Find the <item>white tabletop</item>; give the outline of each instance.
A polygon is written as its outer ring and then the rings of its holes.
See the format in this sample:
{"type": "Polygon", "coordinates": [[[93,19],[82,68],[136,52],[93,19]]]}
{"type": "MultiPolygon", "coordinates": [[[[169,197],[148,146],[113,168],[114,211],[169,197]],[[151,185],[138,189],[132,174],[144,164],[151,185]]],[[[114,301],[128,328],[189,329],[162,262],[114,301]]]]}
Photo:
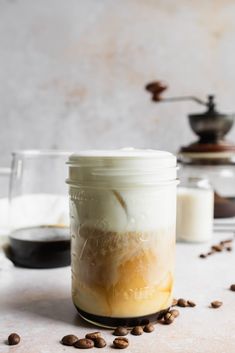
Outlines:
{"type": "MultiPolygon", "coordinates": [[[[216,254],[206,259],[201,259],[197,256],[209,248],[208,244],[197,245],[177,244],[177,256],[175,296],[193,300],[198,304],[195,308],[179,308],[181,316],[170,326],[157,324],[153,333],[140,336],[128,336],[131,345],[124,351],[138,353],[146,351],[150,353],[231,353],[235,352],[235,292],[229,291],[229,286],[235,282],[235,251],[216,254]],[[212,300],[223,300],[223,306],[218,309],[213,309],[208,306],[212,300]]],[[[73,333],[81,338],[86,334],[98,329],[79,319],[70,297],[70,268],[66,268],[47,270],[34,270],[6,267],[0,270],[0,352],[34,353],[63,352],[73,352],[75,348],[62,346],[59,342],[64,335],[73,333]],[[20,345],[10,347],[3,342],[11,332],[18,332],[22,339],[20,345]]],[[[100,329],[108,344],[101,352],[113,351],[111,344],[114,338],[109,330],[100,329]]],[[[222,236],[216,235],[212,243],[232,236],[226,235],[222,236]]],[[[95,347],[91,352],[98,351],[95,347]]]]}

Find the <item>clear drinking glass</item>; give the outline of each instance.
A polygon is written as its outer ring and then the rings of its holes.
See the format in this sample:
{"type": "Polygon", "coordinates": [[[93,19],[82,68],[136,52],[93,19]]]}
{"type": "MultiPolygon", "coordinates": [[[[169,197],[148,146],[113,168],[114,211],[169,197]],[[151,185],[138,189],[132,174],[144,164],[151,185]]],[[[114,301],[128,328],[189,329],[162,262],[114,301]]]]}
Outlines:
{"type": "Polygon", "coordinates": [[[7,234],[9,233],[9,204],[8,200],[9,188],[9,181],[11,172],[11,168],[0,168],[0,245],[5,242],[7,234]]]}
{"type": "Polygon", "coordinates": [[[20,266],[37,268],[50,267],[58,267],[70,264],[70,244],[68,224],[69,224],[69,218],[68,203],[64,181],[66,177],[66,161],[71,152],[51,150],[26,150],[14,152],[12,162],[12,170],[10,184],[9,202],[10,206],[10,234],[9,238],[10,246],[10,257],[15,264],[20,266]]]}

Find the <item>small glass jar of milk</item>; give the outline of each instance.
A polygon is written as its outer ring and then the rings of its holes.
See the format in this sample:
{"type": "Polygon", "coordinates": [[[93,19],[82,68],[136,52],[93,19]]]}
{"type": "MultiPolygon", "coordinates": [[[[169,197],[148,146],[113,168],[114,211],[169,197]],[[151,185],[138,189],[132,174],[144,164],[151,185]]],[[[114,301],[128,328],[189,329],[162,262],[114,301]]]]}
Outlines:
{"type": "Polygon", "coordinates": [[[214,199],[214,195],[213,190],[208,180],[209,179],[190,177],[180,183],[177,194],[177,225],[176,227],[177,241],[194,242],[207,242],[212,238],[213,230],[213,221],[214,199]]]}

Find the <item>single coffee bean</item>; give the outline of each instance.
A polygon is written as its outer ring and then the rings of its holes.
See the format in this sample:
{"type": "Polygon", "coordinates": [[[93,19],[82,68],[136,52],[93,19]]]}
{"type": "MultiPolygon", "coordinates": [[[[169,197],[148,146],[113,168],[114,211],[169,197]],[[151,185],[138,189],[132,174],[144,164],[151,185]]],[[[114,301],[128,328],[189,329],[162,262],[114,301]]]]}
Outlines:
{"type": "Polygon", "coordinates": [[[185,299],[181,298],[179,299],[178,300],[177,306],[178,305],[180,307],[187,307],[188,305],[188,303],[185,299]]]}
{"type": "Polygon", "coordinates": [[[143,333],[143,328],[140,326],[136,326],[131,330],[131,334],[136,336],[144,334],[143,333]]]}
{"type": "Polygon", "coordinates": [[[120,349],[124,349],[128,347],[129,346],[129,342],[127,338],[123,337],[117,337],[119,338],[115,338],[113,342],[113,346],[116,348],[120,349]]]}
{"type": "Polygon", "coordinates": [[[67,335],[62,338],[61,343],[64,345],[69,346],[73,346],[75,342],[79,341],[78,340],[78,337],[74,335],[70,334],[71,335],[67,335]]]}
{"type": "Polygon", "coordinates": [[[235,284],[232,284],[230,287],[231,292],[232,291],[235,291],[235,284]]]}
{"type": "Polygon", "coordinates": [[[149,333],[153,332],[155,328],[154,329],[154,325],[149,323],[149,324],[146,325],[143,330],[145,331],[143,332],[149,333]]]}
{"type": "Polygon", "coordinates": [[[11,345],[15,345],[19,344],[20,340],[20,336],[16,333],[11,333],[8,337],[8,344],[11,345]]]}
{"type": "Polygon", "coordinates": [[[84,339],[80,339],[75,342],[74,345],[75,348],[89,349],[94,347],[94,343],[93,340],[88,339],[86,338],[82,338],[84,339]]]}
{"type": "Polygon", "coordinates": [[[213,308],[217,308],[221,307],[223,303],[220,301],[215,301],[211,302],[211,307],[213,308]]]}
{"type": "Polygon", "coordinates": [[[172,301],[172,306],[176,306],[178,302],[178,300],[174,298],[172,301]]]}
{"type": "Polygon", "coordinates": [[[189,307],[195,307],[196,305],[193,301],[189,300],[188,299],[187,303],[189,307]]]}
{"type": "Polygon", "coordinates": [[[215,252],[216,251],[211,251],[207,253],[207,256],[210,256],[214,254],[215,252]]]}
{"type": "Polygon", "coordinates": [[[206,258],[208,256],[205,254],[200,254],[199,257],[202,258],[206,258]]]}
{"type": "Polygon", "coordinates": [[[173,309],[172,311],[171,309],[169,313],[175,317],[175,318],[179,316],[180,313],[179,312],[177,309],[173,309]]]}
{"type": "Polygon", "coordinates": [[[85,335],[85,338],[89,339],[94,340],[99,337],[101,337],[101,333],[99,332],[92,332],[94,333],[89,333],[85,335]]]}
{"type": "Polygon", "coordinates": [[[94,346],[97,348],[102,348],[106,346],[106,342],[102,337],[98,337],[94,339],[94,346]]]}
{"type": "Polygon", "coordinates": [[[221,252],[223,250],[223,246],[221,245],[213,245],[211,248],[211,249],[216,251],[217,252],[221,252]]]}
{"type": "Polygon", "coordinates": [[[163,323],[168,325],[173,323],[175,318],[175,317],[171,312],[167,312],[164,317],[164,319],[163,323]]]}
{"type": "Polygon", "coordinates": [[[114,330],[113,335],[118,336],[125,336],[129,333],[128,332],[127,328],[119,326],[114,330]]]}
{"type": "Polygon", "coordinates": [[[226,249],[226,250],[230,252],[231,250],[232,252],[232,247],[231,246],[227,246],[226,249]]]}

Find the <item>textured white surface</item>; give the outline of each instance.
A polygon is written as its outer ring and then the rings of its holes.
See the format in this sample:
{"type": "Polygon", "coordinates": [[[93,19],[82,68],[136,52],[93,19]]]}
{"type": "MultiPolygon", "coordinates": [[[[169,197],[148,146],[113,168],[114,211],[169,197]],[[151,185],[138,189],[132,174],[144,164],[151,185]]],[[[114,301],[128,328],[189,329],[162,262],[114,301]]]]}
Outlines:
{"type": "MultiPolygon", "coordinates": [[[[197,254],[208,249],[208,244],[200,245],[177,244],[177,263],[175,296],[193,300],[198,304],[195,308],[180,308],[181,315],[171,326],[156,325],[154,333],[144,335],[139,337],[129,336],[130,346],[125,352],[141,353],[145,351],[152,353],[158,352],[171,353],[233,353],[235,349],[235,318],[234,314],[235,300],[235,293],[228,290],[231,283],[235,283],[235,252],[217,254],[207,259],[199,259],[197,254]],[[220,309],[212,309],[208,307],[210,302],[217,299],[222,300],[224,304],[220,309]]],[[[70,295],[70,268],[47,270],[31,270],[15,268],[6,268],[0,271],[0,318],[1,322],[0,333],[0,353],[10,352],[25,353],[73,352],[74,348],[62,346],[59,341],[64,334],[74,333],[81,337],[97,329],[80,320],[71,302],[70,295]],[[23,339],[18,347],[9,347],[3,343],[10,332],[18,332],[23,339]]],[[[110,345],[114,338],[109,330],[101,330],[106,339],[108,344],[101,352],[113,351],[110,345]]],[[[213,242],[229,236],[216,236],[213,242]]],[[[98,350],[94,348],[91,352],[98,350]]]]}
{"type": "MultiPolygon", "coordinates": [[[[151,104],[149,95],[144,90],[145,84],[152,79],[159,78],[168,81],[170,85],[169,95],[195,94],[202,98],[209,93],[217,93],[221,110],[234,111],[235,71],[234,37],[235,33],[235,0],[206,0],[202,1],[174,0],[28,0],[0,0],[0,115],[1,145],[0,164],[7,165],[10,159],[10,150],[22,148],[49,148],[56,147],[74,150],[89,148],[104,148],[130,146],[177,150],[180,144],[185,144],[192,140],[193,136],[186,121],[185,113],[201,111],[201,107],[192,103],[161,104],[151,104]]],[[[235,128],[230,137],[235,137],[235,128]]]]}

